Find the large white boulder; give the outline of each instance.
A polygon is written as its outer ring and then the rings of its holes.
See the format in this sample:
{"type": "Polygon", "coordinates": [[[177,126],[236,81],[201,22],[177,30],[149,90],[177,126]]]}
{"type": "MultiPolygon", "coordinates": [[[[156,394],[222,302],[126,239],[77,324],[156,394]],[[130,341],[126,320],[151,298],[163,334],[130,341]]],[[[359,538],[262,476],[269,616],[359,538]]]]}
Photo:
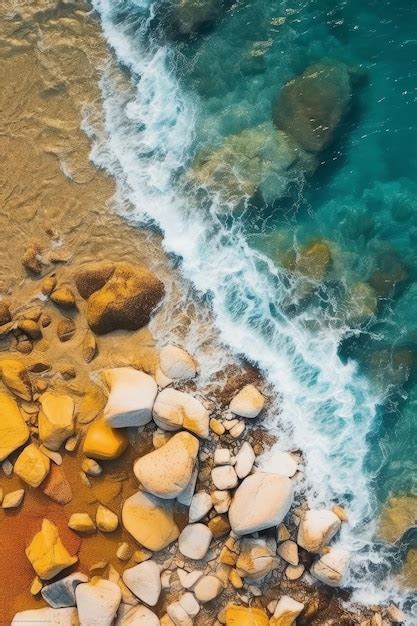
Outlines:
{"type": "Polygon", "coordinates": [[[264,407],[265,403],[265,398],[254,385],[250,384],[242,388],[230,403],[229,408],[232,413],[241,417],[249,418],[253,418],[257,417],[264,407]]]}
{"type": "Polygon", "coordinates": [[[161,591],[161,586],[160,571],[158,566],[153,560],[148,560],[125,570],[122,576],[124,582],[131,591],[143,602],[150,606],[155,606],[158,602],[161,591]]]}
{"type": "Polygon", "coordinates": [[[115,428],[134,426],[141,426],[150,422],[152,418],[152,411],[157,393],[157,385],[154,379],[149,375],[141,371],[128,367],[122,367],[105,370],[104,375],[105,380],[110,390],[107,403],[104,409],[104,419],[111,426],[115,428]]]}
{"type": "Polygon", "coordinates": [[[333,587],[337,587],[343,584],[343,580],[348,570],[351,556],[350,552],[342,548],[336,547],[331,547],[328,552],[316,561],[310,569],[310,573],[316,578],[327,585],[333,587]]]}
{"type": "Polygon", "coordinates": [[[159,357],[159,366],[163,374],[168,378],[172,380],[184,380],[194,378],[197,372],[197,365],[194,359],[184,350],[172,344],[170,344],[162,348],[159,357]]]}
{"type": "Polygon", "coordinates": [[[258,472],[245,478],[235,493],[229,511],[229,519],[233,532],[239,536],[259,531],[277,525],[282,522],[289,510],[293,501],[293,485],[290,479],[273,474],[258,472]]]}
{"type": "Polygon", "coordinates": [[[312,553],[320,553],[321,551],[338,531],[341,525],[341,521],[335,513],[329,510],[312,509],[305,512],[301,520],[298,531],[297,542],[299,546],[312,553]]]}
{"type": "Polygon", "coordinates": [[[304,604],[299,602],[288,596],[284,595],[280,599],[277,604],[273,615],[270,621],[270,626],[292,626],[296,619],[300,614],[304,608],[304,604]]]}
{"type": "Polygon", "coordinates": [[[173,436],[166,444],[138,459],[134,464],[134,474],[147,492],[162,498],[176,498],[187,486],[191,479],[199,448],[199,440],[188,432],[182,432],[173,436]]]}
{"type": "Polygon", "coordinates": [[[178,540],[178,546],[180,553],[190,559],[199,560],[204,558],[209,548],[212,537],[212,533],[208,527],[200,523],[188,524],[182,531],[178,540]]]}
{"type": "Polygon", "coordinates": [[[78,613],[81,626],[111,626],[115,617],[121,601],[121,588],[115,583],[108,580],[96,578],[87,583],[83,583],[77,586],[75,591],[78,613]]]}
{"type": "Polygon", "coordinates": [[[135,540],[146,548],[153,551],[157,551],[161,550],[177,539],[179,535],[179,530],[175,522],[173,501],[163,500],[152,495],[139,491],[137,493],[127,498],[122,507],[122,519],[125,529],[133,536],[135,540]]]}
{"type": "Polygon", "coordinates": [[[27,610],[16,613],[11,622],[11,626],[26,626],[30,624],[30,626],[79,626],[80,624],[78,617],[77,609],[73,607],[69,608],[62,608],[56,609],[47,607],[39,609],[27,610]]]}
{"type": "Polygon", "coordinates": [[[157,397],[153,409],[153,418],[158,427],[164,430],[172,431],[176,431],[182,428],[186,429],[200,437],[207,438],[209,434],[209,412],[198,399],[187,393],[171,388],[161,390],[157,397]]]}

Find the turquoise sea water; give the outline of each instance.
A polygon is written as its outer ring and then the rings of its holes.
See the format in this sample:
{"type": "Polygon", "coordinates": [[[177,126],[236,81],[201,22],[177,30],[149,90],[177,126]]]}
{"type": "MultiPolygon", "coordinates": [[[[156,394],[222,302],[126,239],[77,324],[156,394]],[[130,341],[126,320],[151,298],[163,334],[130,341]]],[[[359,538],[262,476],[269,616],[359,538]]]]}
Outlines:
{"type": "MultiPolygon", "coordinates": [[[[150,220],[164,232],[166,249],[181,258],[184,276],[212,301],[213,312],[225,343],[259,364],[282,398],[280,419],[270,417],[270,428],[284,428],[289,437],[282,442],[299,446],[305,452],[308,493],[312,503],[344,502],[350,510],[352,526],[341,539],[356,551],[349,583],[363,599],[370,592],[366,569],[375,579],[375,598],[386,597],[393,591],[395,568],[373,539],[373,521],[381,504],[393,493],[417,494],[416,442],[417,375],[417,174],[417,5],[409,0],[394,2],[347,0],[248,0],[227,4],[212,25],[190,37],[173,39],[161,25],[170,5],[144,0],[96,0],[105,36],[113,50],[115,62],[103,75],[102,87],[106,122],[105,135],[97,139],[92,158],[118,178],[122,211],[130,220],[150,220]],[[271,121],[272,109],[285,82],[325,57],[360,66],[364,77],[334,142],[320,156],[320,165],[311,178],[300,177],[282,194],[267,202],[253,199],[243,211],[231,212],[209,185],[203,193],[185,181],[197,153],[221,147],[226,137],[271,121]],[[287,256],[319,239],[329,246],[332,262],[319,284],[309,286],[287,272],[287,256]],[[354,320],[349,309],[357,284],[371,285],[377,300],[373,315],[354,320]]],[[[416,544],[412,533],[406,547],[416,544]]]]}

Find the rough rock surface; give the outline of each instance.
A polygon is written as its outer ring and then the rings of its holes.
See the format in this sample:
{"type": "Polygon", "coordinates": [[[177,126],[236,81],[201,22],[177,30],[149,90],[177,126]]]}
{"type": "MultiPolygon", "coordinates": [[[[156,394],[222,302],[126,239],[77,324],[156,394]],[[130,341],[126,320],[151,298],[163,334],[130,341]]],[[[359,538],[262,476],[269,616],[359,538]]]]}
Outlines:
{"type": "Polygon", "coordinates": [[[43,580],[49,580],[63,570],[77,562],[77,557],[71,556],[63,544],[59,537],[57,527],[45,518],[42,523],[42,528],[33,538],[25,552],[37,575],[43,580]]]}
{"type": "Polygon", "coordinates": [[[23,450],[17,459],[14,466],[14,472],[26,483],[35,488],[39,486],[48,474],[50,467],[50,459],[44,454],[43,454],[35,444],[30,444],[23,450]]]}
{"type": "Polygon", "coordinates": [[[162,282],[147,268],[125,262],[98,262],[79,268],[75,273],[75,282],[80,295],[87,300],[87,320],[92,330],[100,335],[119,329],[136,330],[144,326],[149,322],[151,314],[164,295],[164,287],[162,282]]]}
{"type": "Polygon", "coordinates": [[[273,615],[270,621],[270,626],[292,626],[297,618],[304,609],[304,604],[301,603],[288,596],[283,595],[279,600],[277,604],[273,615]]]}
{"type": "Polygon", "coordinates": [[[46,392],[40,397],[41,409],[38,420],[39,430],[39,436],[44,445],[53,451],[57,451],[65,440],[69,438],[74,432],[74,401],[70,396],[62,394],[57,394],[50,392],[46,392]]]}
{"type": "Polygon", "coordinates": [[[29,436],[29,430],[25,422],[17,404],[7,393],[0,392],[0,462],[5,459],[15,450],[25,443],[29,436]]]}

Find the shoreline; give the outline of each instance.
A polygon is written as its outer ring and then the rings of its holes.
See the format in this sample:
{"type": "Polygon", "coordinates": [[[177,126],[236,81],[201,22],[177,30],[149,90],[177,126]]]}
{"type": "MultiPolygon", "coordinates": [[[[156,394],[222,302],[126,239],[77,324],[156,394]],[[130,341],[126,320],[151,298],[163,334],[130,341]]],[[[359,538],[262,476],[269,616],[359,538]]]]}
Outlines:
{"type": "MultiPolygon", "coordinates": [[[[47,358],[54,372],[52,379],[54,390],[83,398],[87,386],[91,389],[91,372],[110,367],[132,366],[155,375],[158,361],[158,345],[166,343],[166,338],[158,335],[158,318],[161,329],[166,328],[167,319],[181,301],[181,279],[177,278],[162,250],[159,235],[134,229],[107,209],[114,192],[114,182],[93,167],[88,159],[90,144],[80,129],[81,106],[98,100],[94,70],[105,53],[96,22],[80,2],[74,18],[68,8],[68,15],[60,16],[57,2],[57,12],[52,19],[36,13],[21,20],[27,29],[21,40],[13,41],[5,55],[8,60],[5,75],[10,87],[8,135],[3,138],[8,159],[4,174],[4,202],[1,215],[9,230],[3,229],[4,250],[0,259],[3,299],[9,303],[14,319],[36,304],[47,310],[53,321],[33,343],[33,350],[26,356],[17,350],[17,342],[10,344],[8,334],[1,350],[22,362],[47,358]],[[76,293],[71,276],[78,266],[98,260],[150,265],[164,283],[169,297],[168,312],[161,308],[151,325],[155,338],[147,328],[133,332],[119,331],[98,338],[98,357],[86,365],[80,354],[84,337],[88,330],[83,300],[76,296],[77,313],[70,310],[69,317],[76,319],[76,338],[62,344],[55,336],[56,324],[65,311],[43,298],[38,298],[39,278],[27,275],[21,266],[21,259],[32,246],[36,263],[41,257],[41,276],[55,274],[59,284],[68,285],[76,293]],[[73,51],[79,49],[84,46],[78,75],[74,70],[73,51]],[[26,115],[13,113],[16,96],[26,115]],[[76,368],[76,379],[67,379],[69,364],[76,368]],[[26,82],[13,80],[14,76],[26,76],[26,82]],[[66,42],[56,46],[64,31],[66,42]],[[19,117],[27,121],[19,126],[19,117]],[[29,236],[29,228],[37,237],[29,236]]],[[[343,610],[339,603],[347,597],[345,591],[335,591],[316,585],[312,587],[283,580],[273,580],[280,585],[278,593],[312,601],[314,595],[320,620],[339,619],[338,623],[361,623],[375,614],[365,609],[359,618],[343,610]],[[331,608],[329,614],[322,606],[328,602],[331,608]]],[[[101,534],[87,538],[64,530],[66,525],[58,512],[50,513],[74,547],[79,541],[79,559],[86,570],[99,560],[101,551],[114,546],[122,538],[119,534],[110,541],[101,534]]],[[[92,502],[87,501],[89,486],[78,483],[81,455],[65,455],[63,467],[74,480],[72,487],[77,496],[65,509],[65,514],[78,511],[81,506],[92,515],[97,501],[107,501],[109,494],[103,493],[92,502]]],[[[127,469],[126,483],[115,479],[111,484],[122,485],[123,499],[129,496],[138,488],[129,470],[133,458],[152,450],[152,433],[147,429],[143,445],[131,450],[131,455],[109,468],[97,482],[106,490],[107,471],[117,475],[127,469]]],[[[39,516],[44,515],[45,497],[37,501],[36,492],[29,489],[20,512],[3,520],[17,519],[33,513],[39,526],[39,516]]],[[[250,372],[230,383],[218,408],[225,410],[234,393],[247,382],[259,381],[259,375],[250,372]]],[[[16,595],[13,606],[4,607],[7,614],[39,605],[39,599],[31,599],[28,592],[16,595]]],[[[215,604],[212,609],[202,611],[195,623],[207,624],[221,604],[215,604]]],[[[253,605],[267,606],[265,600],[277,594],[277,587],[266,590],[261,603],[254,594],[253,605]]],[[[17,478],[7,479],[1,478],[8,491],[22,484],[17,478]]],[[[104,392],[99,402],[96,391],[91,392],[97,414],[105,401],[104,392]]],[[[112,504],[121,507],[122,496],[110,489],[112,504]]],[[[298,623],[315,624],[313,608],[309,618],[301,614],[298,623]]],[[[182,321],[186,332],[193,320],[188,313],[182,321]]],[[[262,424],[257,423],[259,440],[263,441],[262,424]]],[[[3,584],[7,586],[7,572],[3,571],[3,584]]],[[[1,562],[7,563],[9,547],[1,562]]],[[[292,536],[295,540],[296,527],[292,526],[292,536]]],[[[241,364],[235,363],[236,372],[241,364]]]]}

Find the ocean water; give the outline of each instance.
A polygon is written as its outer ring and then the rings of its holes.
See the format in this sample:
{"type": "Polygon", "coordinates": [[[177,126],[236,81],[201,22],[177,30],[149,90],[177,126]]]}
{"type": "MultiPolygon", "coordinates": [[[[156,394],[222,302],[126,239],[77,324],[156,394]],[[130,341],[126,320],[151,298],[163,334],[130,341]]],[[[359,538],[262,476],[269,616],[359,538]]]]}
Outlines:
{"type": "MultiPolygon", "coordinates": [[[[410,1],[251,0],[223,3],[215,21],[190,37],[172,37],[172,6],[159,0],[93,0],[113,57],[101,76],[105,129],[86,128],[94,137],[92,160],[118,178],[118,210],[133,222],[161,229],[166,250],[179,260],[183,276],[210,305],[224,345],[259,365],[276,394],[279,410],[270,412],[267,426],[280,434],[278,448],[299,447],[305,455],[305,493],[312,505],[346,504],[350,520],[339,540],[353,551],[352,569],[345,585],[353,589],[355,598],[369,603],[396,598],[412,613],[413,594],[397,587],[395,577],[407,547],[415,545],[415,535],[393,549],[375,540],[375,522],[380,508],[390,494],[417,494],[415,449],[417,440],[416,404],[417,258],[414,251],[417,237],[417,39],[415,35],[417,5],[410,1]],[[352,106],[332,144],[320,155],[319,166],[311,177],[295,170],[280,170],[259,195],[225,196],[215,184],[194,176],[200,154],[220,154],[227,137],[263,126],[273,134],[272,111],[284,83],[325,57],[357,66],[363,79],[355,90],[352,106]],[[291,257],[318,240],[326,247],[331,261],[320,275],[291,271],[291,257]],[[367,316],[357,314],[363,288],[370,297],[367,316]]],[[[266,470],[273,464],[274,448],[262,461],[266,470]]]]}

